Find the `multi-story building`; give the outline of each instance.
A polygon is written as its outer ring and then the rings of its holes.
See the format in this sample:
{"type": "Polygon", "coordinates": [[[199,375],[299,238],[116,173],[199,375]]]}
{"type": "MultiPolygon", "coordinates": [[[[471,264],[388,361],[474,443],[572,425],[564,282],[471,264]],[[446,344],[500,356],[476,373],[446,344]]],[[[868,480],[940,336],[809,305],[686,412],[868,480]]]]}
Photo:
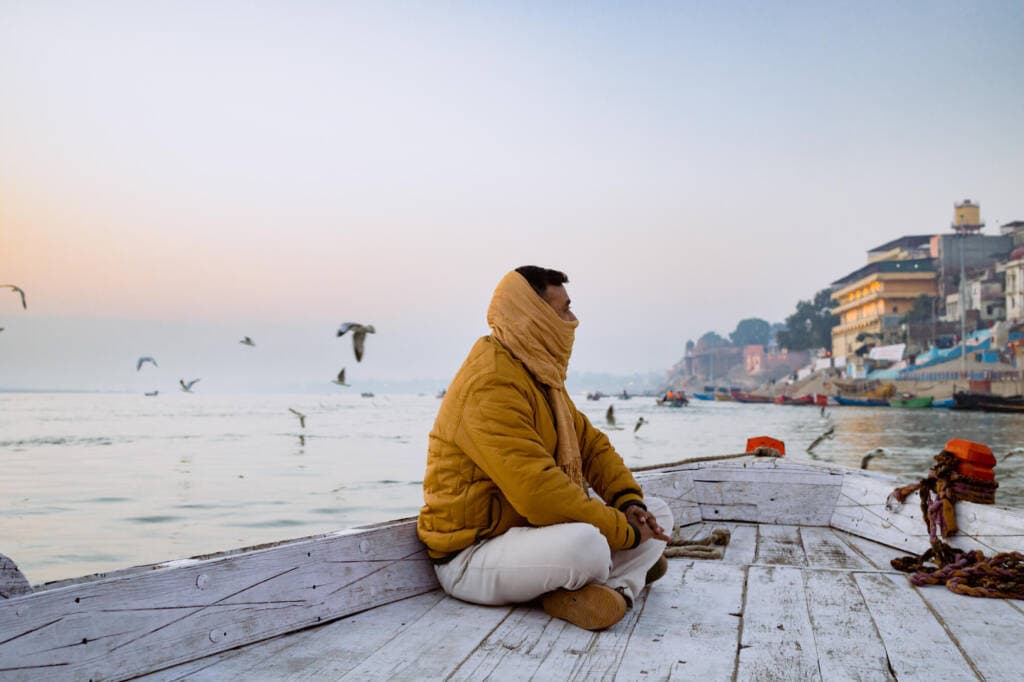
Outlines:
{"type": "Polygon", "coordinates": [[[998,271],[1003,272],[1005,276],[1005,284],[1004,288],[1005,298],[1005,320],[1014,323],[1024,321],[1024,248],[1018,248],[1011,253],[1009,260],[997,266],[998,271]]]}
{"type": "MultiPolygon", "coordinates": [[[[931,258],[916,258],[908,260],[877,260],[832,283],[832,297],[836,304],[833,312],[839,316],[841,322],[832,329],[833,354],[840,357],[851,354],[864,343],[856,338],[862,334],[874,335],[880,343],[886,335],[898,331],[900,323],[920,295],[935,296],[937,292],[935,267],[931,258]]],[[[879,247],[868,254],[883,248],[879,247]]]]}
{"type": "MultiPolygon", "coordinates": [[[[980,234],[985,224],[980,218],[980,205],[966,199],[954,205],[954,219],[951,225],[953,232],[934,236],[931,243],[931,257],[935,259],[938,276],[938,289],[941,302],[949,302],[951,294],[959,294],[962,272],[965,280],[978,277],[986,270],[1007,258],[1014,245],[1012,222],[1000,236],[988,236],[980,234]]],[[[950,310],[944,310],[944,317],[951,319],[955,317],[950,310]]],[[[959,303],[960,295],[954,299],[959,303]]]]}

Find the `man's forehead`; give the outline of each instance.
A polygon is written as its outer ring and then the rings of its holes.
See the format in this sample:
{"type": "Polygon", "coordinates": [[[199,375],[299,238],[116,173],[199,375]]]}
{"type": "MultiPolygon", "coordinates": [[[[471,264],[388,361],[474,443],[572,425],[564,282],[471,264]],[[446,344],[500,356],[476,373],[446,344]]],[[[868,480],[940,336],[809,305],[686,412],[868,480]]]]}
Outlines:
{"type": "Polygon", "coordinates": [[[568,293],[563,285],[548,285],[548,286],[545,292],[546,298],[557,300],[569,299],[568,293]]]}

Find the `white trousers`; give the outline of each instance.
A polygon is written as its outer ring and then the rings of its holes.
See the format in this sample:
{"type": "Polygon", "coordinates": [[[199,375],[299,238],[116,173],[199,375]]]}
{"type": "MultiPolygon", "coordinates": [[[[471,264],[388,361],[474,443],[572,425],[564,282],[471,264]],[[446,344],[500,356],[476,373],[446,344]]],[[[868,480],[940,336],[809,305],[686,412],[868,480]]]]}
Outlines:
{"type": "MultiPolygon", "coordinates": [[[[497,605],[527,602],[558,588],[574,590],[591,583],[599,583],[621,591],[631,603],[644,587],[646,574],[663,553],[666,543],[660,540],[650,539],[631,550],[611,551],[605,538],[596,527],[586,523],[565,523],[542,527],[516,527],[499,536],[468,547],[448,562],[435,567],[438,579],[445,592],[463,601],[487,605],[497,605]]],[[[670,536],[673,526],[673,515],[667,504],[659,498],[645,498],[644,504],[670,536]]]]}

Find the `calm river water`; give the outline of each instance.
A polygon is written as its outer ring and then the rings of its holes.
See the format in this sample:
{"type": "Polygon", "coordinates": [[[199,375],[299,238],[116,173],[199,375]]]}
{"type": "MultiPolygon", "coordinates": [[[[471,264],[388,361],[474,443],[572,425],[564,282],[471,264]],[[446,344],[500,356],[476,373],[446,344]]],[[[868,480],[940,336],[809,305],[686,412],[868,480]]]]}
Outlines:
{"type": "MultiPolygon", "coordinates": [[[[361,398],[348,395],[214,395],[177,393],[154,397],[102,394],[0,394],[0,552],[12,558],[33,583],[328,531],[417,514],[420,505],[427,436],[440,402],[432,396],[394,395],[361,398]],[[308,415],[304,429],[288,407],[308,415]]],[[[919,479],[948,438],[960,437],[987,443],[999,457],[1024,443],[1024,416],[926,410],[831,407],[823,418],[817,408],[702,402],[680,409],[656,407],[652,398],[588,400],[576,395],[576,403],[603,429],[607,405],[614,404],[620,429],[607,432],[628,465],[637,466],[743,450],[747,436],[770,435],[784,440],[792,460],[811,460],[803,449],[832,424],[836,435],[817,446],[814,459],[856,467],[865,452],[885,447],[891,455],[871,461],[873,469],[919,479]],[[632,426],[641,415],[650,421],[634,434],[632,426]]],[[[1024,506],[1024,454],[998,463],[999,504],[1024,506]]]]}

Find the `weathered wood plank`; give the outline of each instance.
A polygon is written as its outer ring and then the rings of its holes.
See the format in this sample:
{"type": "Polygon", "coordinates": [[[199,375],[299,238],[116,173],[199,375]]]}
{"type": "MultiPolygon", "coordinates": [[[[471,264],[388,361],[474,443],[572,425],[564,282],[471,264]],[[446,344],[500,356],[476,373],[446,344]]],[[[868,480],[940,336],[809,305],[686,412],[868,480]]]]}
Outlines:
{"type": "Polygon", "coordinates": [[[820,680],[817,651],[809,617],[801,569],[787,566],[752,566],[748,570],[745,604],[743,614],[741,647],[736,680],[820,680]]]}
{"type": "Polygon", "coordinates": [[[0,553],[0,599],[10,599],[16,597],[27,595],[32,593],[32,589],[28,581],[13,561],[4,555],[0,553]]]}
{"type": "Polygon", "coordinates": [[[692,561],[672,560],[668,574],[650,589],[643,611],[633,631],[615,677],[619,680],[729,680],[734,670],[740,620],[745,572],[743,567],[711,561],[692,561]]]}
{"type": "Polygon", "coordinates": [[[637,630],[638,620],[645,607],[650,590],[643,590],[635,602],[634,606],[619,623],[607,630],[592,634],[597,636],[583,638],[581,629],[572,627],[565,629],[556,641],[551,655],[545,660],[541,678],[585,681],[599,679],[611,680],[619,667],[630,637],[645,637],[658,638],[644,628],[637,630]],[[586,640],[586,646],[580,646],[586,640]]]}
{"type": "Polygon", "coordinates": [[[854,552],[863,557],[870,567],[883,572],[897,572],[891,566],[891,559],[907,555],[907,551],[886,545],[843,531],[833,529],[839,539],[848,545],[854,552]]]}
{"type": "Polygon", "coordinates": [[[42,670],[52,679],[124,679],[298,629],[437,588],[437,581],[410,521],[365,531],[345,531],[329,536],[210,559],[184,562],[150,571],[70,585],[0,602],[0,632],[7,634],[0,646],[0,668],[18,668],[15,678],[34,679],[42,670]]]}
{"type": "Polygon", "coordinates": [[[194,682],[225,680],[286,679],[294,681],[305,680],[335,679],[351,670],[406,629],[418,627],[419,620],[446,597],[441,590],[435,590],[340,619],[331,623],[278,637],[181,665],[143,677],[144,682],[175,682],[184,679],[194,682]]]}
{"type": "Polygon", "coordinates": [[[807,560],[800,537],[800,531],[796,526],[780,525],[760,525],[758,530],[756,563],[795,566],[803,566],[807,564],[807,560]]]}
{"type": "Polygon", "coordinates": [[[679,471],[670,473],[658,473],[638,476],[638,481],[643,489],[645,496],[656,497],[660,498],[667,503],[673,514],[675,525],[684,526],[699,522],[701,518],[699,506],[696,501],[691,471],[679,471]]]}
{"type": "Polygon", "coordinates": [[[840,470],[791,463],[773,459],[745,458],[741,460],[695,463],[667,470],[658,470],[638,475],[646,494],[656,495],[668,501],[676,516],[677,523],[691,523],[698,508],[702,519],[714,521],[729,520],[758,523],[788,523],[806,525],[827,525],[843,478],[840,470]]]}
{"type": "MultiPolygon", "coordinates": [[[[910,496],[904,505],[892,511],[886,509],[886,500],[894,488],[904,483],[893,477],[852,470],[844,476],[840,495],[830,522],[826,525],[918,554],[928,549],[927,529],[920,513],[919,499],[916,493],[910,496]]],[[[989,505],[960,502],[957,506],[957,516],[960,533],[946,540],[951,545],[965,549],[980,549],[989,554],[1005,551],[1024,551],[1024,513],[1018,510],[989,505]]]]}
{"type": "Polygon", "coordinates": [[[514,680],[529,679],[536,675],[565,628],[575,627],[563,621],[550,617],[540,608],[534,605],[525,605],[513,609],[509,615],[459,666],[450,676],[451,680],[509,679],[514,680]]]}
{"type": "Polygon", "coordinates": [[[772,481],[694,481],[695,491],[703,519],[709,521],[731,521],[776,524],[815,525],[828,525],[841,488],[836,477],[832,477],[824,483],[801,483],[777,478],[772,481]]]}
{"type": "Polygon", "coordinates": [[[818,527],[804,527],[799,530],[808,566],[815,567],[853,569],[873,568],[870,563],[859,555],[838,537],[833,529],[818,527]]]}
{"type": "Polygon", "coordinates": [[[934,617],[918,593],[904,577],[877,573],[858,573],[854,576],[884,644],[890,667],[896,678],[902,682],[913,680],[929,681],[978,680],[977,676],[942,626],[934,617]]]}
{"type": "Polygon", "coordinates": [[[463,660],[473,652],[512,611],[512,607],[487,607],[466,603],[446,596],[417,621],[414,627],[404,629],[353,668],[335,679],[374,680],[444,679],[455,671],[463,660]]]}
{"type": "Polygon", "coordinates": [[[852,574],[833,571],[819,571],[808,569],[803,572],[805,591],[822,680],[862,680],[866,682],[894,679],[887,663],[885,649],[852,574]]]}
{"type": "Polygon", "coordinates": [[[938,616],[942,623],[959,643],[976,671],[986,680],[1019,680],[1024,674],[1024,651],[1021,646],[1021,635],[1024,631],[1024,615],[1005,600],[969,597],[953,593],[943,586],[914,588],[938,616]]]}
{"type": "MultiPolygon", "coordinates": [[[[757,550],[757,526],[748,524],[732,523],[730,527],[731,536],[722,560],[723,563],[738,565],[749,565],[754,563],[757,550]]],[[[711,524],[713,528],[717,524],[711,524]]]]}

